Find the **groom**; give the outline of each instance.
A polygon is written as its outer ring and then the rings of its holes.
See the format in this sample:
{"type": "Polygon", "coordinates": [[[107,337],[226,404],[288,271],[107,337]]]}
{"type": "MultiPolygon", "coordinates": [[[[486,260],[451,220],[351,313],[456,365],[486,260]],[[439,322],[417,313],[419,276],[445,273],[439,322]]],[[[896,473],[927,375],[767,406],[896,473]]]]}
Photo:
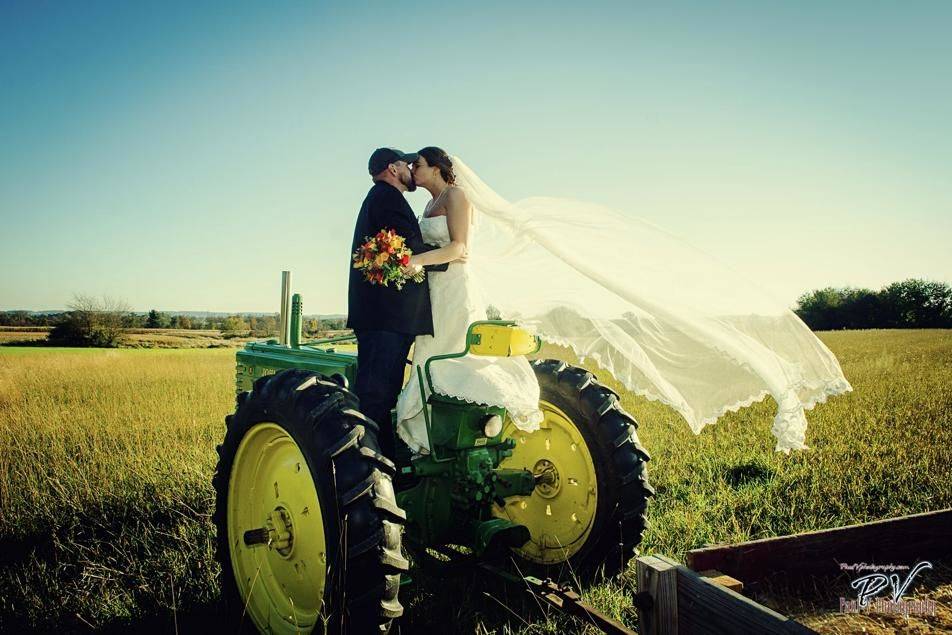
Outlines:
{"type": "MultiPolygon", "coordinates": [[[[359,398],[362,412],[377,423],[380,429],[378,438],[383,454],[394,461],[395,455],[395,435],[390,414],[403,384],[404,371],[410,347],[416,335],[433,333],[429,288],[426,279],[420,284],[409,282],[400,291],[392,286],[373,285],[363,279],[361,272],[350,267],[347,327],[353,329],[358,341],[358,366],[354,390],[359,398]]],[[[402,193],[416,189],[410,167],[419,155],[405,153],[392,148],[378,148],[370,157],[368,168],[374,182],[362,204],[357,218],[351,249],[352,254],[370,236],[385,228],[392,229],[405,239],[405,244],[416,254],[437,248],[423,243],[418,222],[402,193]]],[[[423,267],[431,271],[445,271],[447,264],[423,267]]]]}

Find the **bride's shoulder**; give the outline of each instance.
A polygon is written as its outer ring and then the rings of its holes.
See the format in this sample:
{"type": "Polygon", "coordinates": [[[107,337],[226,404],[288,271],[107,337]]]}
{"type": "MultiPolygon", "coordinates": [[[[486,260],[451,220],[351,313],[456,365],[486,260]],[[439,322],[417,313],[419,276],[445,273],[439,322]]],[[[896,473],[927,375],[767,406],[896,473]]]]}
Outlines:
{"type": "Polygon", "coordinates": [[[449,207],[465,208],[469,202],[464,190],[461,187],[453,185],[448,187],[446,191],[447,201],[449,207]]]}

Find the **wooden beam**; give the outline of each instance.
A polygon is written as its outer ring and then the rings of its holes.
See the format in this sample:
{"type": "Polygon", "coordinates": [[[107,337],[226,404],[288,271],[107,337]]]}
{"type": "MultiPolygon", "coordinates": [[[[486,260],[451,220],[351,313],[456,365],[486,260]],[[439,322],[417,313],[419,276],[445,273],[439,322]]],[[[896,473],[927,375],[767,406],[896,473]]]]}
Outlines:
{"type": "Polygon", "coordinates": [[[666,561],[654,556],[640,556],[636,561],[637,588],[640,596],[648,599],[638,603],[638,632],[642,635],[678,635],[677,564],[666,561]]]}
{"type": "Polygon", "coordinates": [[[930,559],[949,560],[952,555],[952,508],[938,511],[831,529],[693,550],[687,553],[687,566],[696,571],[716,569],[742,581],[745,585],[754,585],[782,573],[788,582],[798,577],[836,575],[840,572],[840,563],[880,562],[897,564],[930,559]]]}
{"type": "Polygon", "coordinates": [[[665,556],[642,556],[635,561],[639,595],[635,597],[639,618],[638,632],[642,635],[678,635],[756,633],[766,635],[803,635],[815,632],[805,626],[753,601],[665,556]]]}
{"type": "Polygon", "coordinates": [[[658,559],[671,565],[677,572],[677,631],[672,631],[679,635],[753,633],[765,635],[804,635],[816,633],[811,629],[703,576],[672,560],[662,556],[658,559]]]}

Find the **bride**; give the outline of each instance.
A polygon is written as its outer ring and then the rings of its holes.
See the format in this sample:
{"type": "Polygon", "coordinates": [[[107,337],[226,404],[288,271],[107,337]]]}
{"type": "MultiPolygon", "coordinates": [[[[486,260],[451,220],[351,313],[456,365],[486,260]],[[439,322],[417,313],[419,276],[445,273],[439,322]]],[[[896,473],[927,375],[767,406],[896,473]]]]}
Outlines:
{"type": "MultiPolygon", "coordinates": [[[[442,148],[427,147],[420,150],[412,169],[415,184],[428,190],[432,196],[419,223],[424,243],[439,245],[439,249],[411,256],[410,267],[449,263],[446,271],[428,273],[434,335],[420,335],[415,338],[410,378],[397,399],[397,433],[415,454],[429,452],[423,409],[425,405],[417,370],[431,356],[462,351],[465,347],[466,332],[472,322],[487,319],[486,304],[481,290],[466,261],[458,261],[465,254],[469,259],[469,240],[472,210],[464,190],[456,186],[452,161],[442,148]]],[[[516,426],[525,431],[537,430],[544,416],[539,409],[540,389],[532,368],[524,357],[502,358],[467,357],[441,360],[431,366],[433,388],[440,393],[478,403],[505,407],[516,426]]]]}
{"type": "MultiPolygon", "coordinates": [[[[685,420],[696,435],[723,415],[772,396],[777,406],[771,430],[779,452],[805,448],[806,412],[831,396],[852,391],[835,356],[785,303],[740,273],[662,229],[628,213],[582,201],[544,197],[509,202],[481,180],[463,161],[436,148],[424,148],[414,168],[414,180],[434,195],[420,223],[424,240],[442,248],[413,256],[410,263],[422,265],[452,262],[445,272],[429,274],[435,336],[417,336],[411,378],[398,399],[398,433],[413,449],[425,449],[426,437],[415,367],[431,355],[462,351],[468,322],[485,318],[486,306],[495,305],[502,317],[534,329],[544,341],[568,347],[582,360],[590,359],[633,393],[667,404],[685,420]],[[451,261],[465,253],[466,264],[451,261]]],[[[525,358],[477,358],[468,356],[432,365],[434,389],[467,400],[507,407],[517,426],[530,431],[539,425],[538,386],[525,358]]]]}

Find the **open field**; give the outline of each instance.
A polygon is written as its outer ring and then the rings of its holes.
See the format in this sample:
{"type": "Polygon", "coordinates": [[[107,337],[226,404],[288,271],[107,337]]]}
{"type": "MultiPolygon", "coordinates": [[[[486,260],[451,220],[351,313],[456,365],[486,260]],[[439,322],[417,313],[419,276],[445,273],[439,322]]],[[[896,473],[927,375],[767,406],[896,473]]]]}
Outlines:
{"type": "MultiPolygon", "coordinates": [[[[227,332],[211,329],[207,330],[191,329],[140,329],[124,329],[124,340],[120,348],[152,348],[175,349],[198,348],[238,348],[250,341],[271,339],[263,336],[253,336],[250,331],[227,332]]],[[[20,327],[0,326],[0,346],[37,346],[44,345],[51,327],[20,327]]],[[[338,331],[321,332],[320,337],[331,337],[341,332],[338,331]]],[[[305,336],[305,340],[314,338],[305,336]]]]}
{"type": "Polygon", "coordinates": [[[165,329],[126,329],[125,334],[125,340],[122,347],[141,348],[196,348],[239,347],[252,339],[248,334],[222,336],[222,332],[217,330],[165,329]]]}
{"type": "Polygon", "coordinates": [[[45,340],[52,327],[30,327],[0,326],[0,346],[7,345],[14,345],[26,343],[40,342],[45,340]]]}
{"type": "MultiPolygon", "coordinates": [[[[253,339],[267,339],[265,338],[252,338],[248,332],[224,334],[218,330],[178,329],[125,329],[122,348],[236,348],[253,339]]],[[[0,346],[35,345],[43,345],[51,328],[47,327],[0,327],[0,346]]]]}
{"type": "Polygon", "coordinates": [[[0,346],[7,345],[16,346],[41,342],[47,340],[47,332],[29,330],[27,331],[0,331],[0,346]]]}
{"type": "MultiPolygon", "coordinates": [[[[217,594],[211,520],[213,497],[210,482],[225,415],[234,408],[234,350],[107,350],[0,347],[0,631],[126,629],[188,632],[214,616],[217,594]]],[[[776,404],[770,399],[728,416],[696,437],[671,409],[622,392],[624,405],[641,423],[638,435],[652,455],[648,477],[657,489],[642,550],[682,559],[687,550],[707,543],[731,542],[854,523],[952,506],[952,331],[844,331],[819,334],[838,357],[855,390],[808,412],[807,452],[775,454],[769,430],[776,404]]],[[[469,574],[450,580],[424,572],[400,596],[407,610],[402,632],[432,631],[542,633],[577,629],[576,623],[541,611],[531,602],[476,583],[469,574]]],[[[589,601],[633,626],[630,594],[634,580],[629,572],[618,581],[586,591],[589,601]]],[[[853,631],[807,606],[775,606],[826,633],[853,631]]],[[[877,617],[887,631],[916,623],[928,629],[925,618],[877,617]]],[[[846,581],[834,594],[853,595],[846,581]]],[[[553,348],[543,351],[546,356],[569,356],[553,348]]],[[[926,571],[915,582],[935,582],[926,571]]],[[[593,368],[613,389],[619,386],[593,368]]],[[[876,632],[873,619],[862,624],[876,632]]]]}
{"type": "MultiPolygon", "coordinates": [[[[259,337],[252,337],[248,334],[223,334],[217,330],[165,329],[127,329],[121,348],[156,348],[173,349],[196,348],[237,348],[254,339],[268,339],[259,337]]],[[[49,330],[39,330],[35,328],[18,330],[0,330],[0,346],[45,346],[49,330]]]]}

